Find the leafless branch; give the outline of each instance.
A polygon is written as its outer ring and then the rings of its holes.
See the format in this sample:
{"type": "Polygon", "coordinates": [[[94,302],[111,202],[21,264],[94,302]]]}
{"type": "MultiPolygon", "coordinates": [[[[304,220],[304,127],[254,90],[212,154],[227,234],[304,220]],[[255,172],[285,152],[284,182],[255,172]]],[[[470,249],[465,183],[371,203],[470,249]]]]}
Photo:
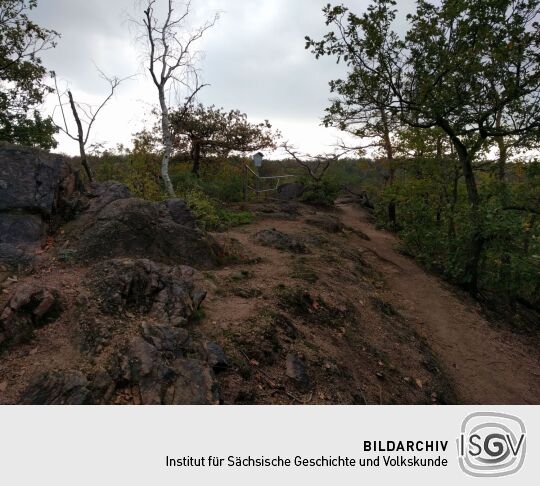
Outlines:
{"type": "Polygon", "coordinates": [[[329,168],[332,162],[336,161],[349,152],[348,150],[331,154],[322,154],[314,156],[307,154],[300,154],[295,147],[291,146],[287,141],[281,146],[286,153],[299,165],[305,169],[313,180],[320,182],[329,168]]]}

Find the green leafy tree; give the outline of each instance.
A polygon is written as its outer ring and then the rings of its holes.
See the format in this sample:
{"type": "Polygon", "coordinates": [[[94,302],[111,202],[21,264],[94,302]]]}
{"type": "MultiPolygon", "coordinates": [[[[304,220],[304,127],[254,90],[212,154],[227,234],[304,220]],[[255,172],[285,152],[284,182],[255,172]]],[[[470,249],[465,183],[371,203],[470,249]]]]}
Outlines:
{"type": "Polygon", "coordinates": [[[41,52],[55,46],[55,39],[59,36],[56,32],[40,27],[28,18],[28,12],[37,6],[37,0],[0,0],[0,139],[13,143],[50,149],[57,145],[53,137],[57,130],[51,119],[43,117],[38,110],[39,105],[43,102],[45,95],[52,91],[44,82],[47,73],[39,56],[41,52]]]}
{"type": "MultiPolygon", "coordinates": [[[[395,148],[392,136],[398,125],[397,113],[391,107],[393,96],[392,87],[379,81],[397,60],[400,40],[392,30],[392,23],[395,17],[384,2],[374,2],[363,17],[356,16],[343,7],[326,6],[327,24],[333,24],[338,28],[326,35],[322,41],[316,42],[307,37],[307,48],[312,48],[317,58],[325,54],[337,55],[339,61],[343,60],[350,68],[347,78],[330,81],[330,92],[335,94],[323,120],[324,126],[332,126],[362,139],[364,144],[356,148],[362,151],[370,148],[375,149],[387,174],[385,178],[387,186],[392,187],[395,177],[395,148]],[[355,45],[354,49],[342,49],[344,39],[355,45]],[[358,35],[365,31],[367,35],[358,35]],[[361,58],[360,52],[366,59],[361,58]]],[[[389,200],[388,205],[388,217],[394,227],[397,225],[395,200],[389,200]]]]}
{"type": "MultiPolygon", "coordinates": [[[[395,0],[374,0],[364,15],[356,15],[343,6],[324,8],[326,22],[334,28],[320,43],[307,39],[316,56],[333,55],[344,60],[349,68],[348,78],[377,76],[378,85],[389,88],[390,94],[385,102],[386,109],[397,116],[401,124],[422,129],[439,128],[449,137],[461,166],[468,197],[470,232],[463,279],[473,293],[477,290],[479,266],[485,243],[481,202],[474,165],[487,146],[499,137],[537,137],[540,124],[540,57],[539,0],[444,0],[436,4],[423,0],[418,0],[416,12],[408,17],[409,29],[405,36],[400,37],[394,32],[386,32],[382,50],[369,48],[380,44],[380,25],[392,25],[396,17],[395,0]]],[[[354,78],[345,101],[352,106],[369,102],[370,96],[361,84],[355,84],[354,78]]]]}
{"type": "Polygon", "coordinates": [[[214,106],[206,107],[201,104],[195,104],[181,109],[171,114],[171,125],[176,147],[180,149],[188,149],[193,163],[193,173],[198,176],[200,169],[200,162],[203,157],[214,156],[226,157],[233,152],[242,154],[275,147],[279,133],[273,131],[271,124],[267,121],[256,124],[249,122],[246,115],[237,110],[226,111],[214,106]]]}

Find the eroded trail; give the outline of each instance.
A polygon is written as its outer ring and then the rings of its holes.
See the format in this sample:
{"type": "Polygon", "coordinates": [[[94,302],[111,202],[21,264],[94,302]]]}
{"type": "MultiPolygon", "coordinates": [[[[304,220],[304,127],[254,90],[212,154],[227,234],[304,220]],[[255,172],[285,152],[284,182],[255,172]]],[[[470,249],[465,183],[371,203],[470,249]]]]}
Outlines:
{"type": "Polygon", "coordinates": [[[373,267],[383,274],[387,285],[385,299],[395,307],[428,343],[446,373],[452,381],[459,403],[468,404],[536,404],[540,402],[540,362],[538,349],[524,337],[490,324],[480,313],[476,304],[460,296],[440,279],[428,274],[412,260],[400,254],[395,248],[399,242],[392,234],[375,229],[364,211],[350,204],[340,204],[341,218],[346,225],[364,232],[372,240],[362,242],[365,256],[373,267]]]}

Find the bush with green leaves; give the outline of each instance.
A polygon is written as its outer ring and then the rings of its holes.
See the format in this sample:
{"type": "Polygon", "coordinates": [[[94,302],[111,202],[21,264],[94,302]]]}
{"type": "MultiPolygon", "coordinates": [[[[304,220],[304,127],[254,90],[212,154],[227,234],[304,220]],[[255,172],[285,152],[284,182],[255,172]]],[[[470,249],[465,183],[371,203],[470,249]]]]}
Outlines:
{"type": "MultiPolygon", "coordinates": [[[[538,220],[540,205],[540,173],[538,161],[524,164],[518,163],[507,164],[507,181],[502,185],[489,165],[479,174],[480,210],[476,224],[480,225],[485,242],[479,266],[479,287],[481,292],[509,305],[518,301],[540,310],[540,227],[538,220]]],[[[388,200],[395,200],[397,208],[398,233],[401,239],[402,250],[417,259],[426,267],[441,273],[455,283],[467,287],[470,277],[467,271],[468,244],[474,231],[469,215],[469,207],[465,185],[459,173],[456,181],[446,166],[433,159],[412,159],[402,164],[395,182],[392,186],[380,189],[377,196],[376,213],[378,220],[391,227],[385,208],[388,200]]]]}
{"type": "Polygon", "coordinates": [[[332,182],[325,179],[321,181],[304,180],[305,190],[301,198],[303,202],[317,206],[332,206],[340,191],[339,185],[334,182],[332,182]]]}
{"type": "Polygon", "coordinates": [[[191,188],[184,192],[181,192],[177,189],[179,197],[185,200],[188,205],[197,219],[199,228],[210,231],[223,231],[232,227],[251,223],[253,219],[252,213],[245,211],[236,211],[225,207],[218,201],[211,198],[199,188],[191,188]]]}

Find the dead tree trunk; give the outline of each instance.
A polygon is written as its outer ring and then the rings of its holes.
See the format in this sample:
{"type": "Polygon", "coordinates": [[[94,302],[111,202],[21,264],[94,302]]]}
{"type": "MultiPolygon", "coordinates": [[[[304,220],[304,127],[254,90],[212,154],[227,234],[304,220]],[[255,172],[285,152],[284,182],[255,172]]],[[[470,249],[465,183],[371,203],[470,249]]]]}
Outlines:
{"type": "Polygon", "coordinates": [[[85,150],[85,137],[83,128],[72,93],[68,91],[69,102],[76,123],[78,136],[77,135],[77,139],[79,146],[79,150],[82,164],[84,168],[90,182],[94,182],[95,178],[92,170],[88,162],[85,150]]]}

